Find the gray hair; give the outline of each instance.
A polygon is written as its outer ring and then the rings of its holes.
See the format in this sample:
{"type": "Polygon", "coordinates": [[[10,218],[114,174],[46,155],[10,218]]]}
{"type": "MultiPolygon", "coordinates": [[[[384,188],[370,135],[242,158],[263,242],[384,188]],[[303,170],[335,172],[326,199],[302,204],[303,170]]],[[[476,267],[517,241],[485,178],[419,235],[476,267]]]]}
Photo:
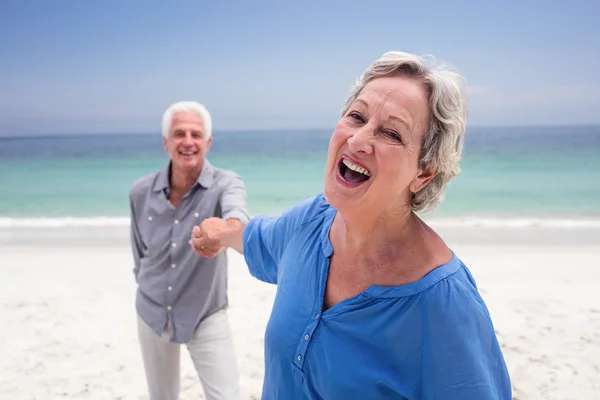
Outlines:
{"type": "Polygon", "coordinates": [[[342,116],[346,114],[351,105],[357,98],[366,85],[374,79],[399,74],[422,79],[428,92],[430,117],[428,129],[424,136],[419,157],[419,168],[437,171],[437,175],[424,187],[412,196],[411,209],[416,212],[432,210],[442,201],[447,184],[460,172],[460,162],[463,146],[463,136],[466,129],[467,110],[465,84],[464,79],[449,66],[439,62],[432,56],[419,56],[403,52],[391,51],[384,54],[370,65],[353,88],[341,112],[342,116]]]}
{"type": "Polygon", "coordinates": [[[202,104],[192,101],[183,101],[172,104],[165,112],[162,119],[162,134],[164,137],[168,137],[174,115],[180,112],[192,112],[198,115],[203,120],[204,126],[204,134],[206,139],[212,136],[212,122],[210,114],[206,108],[202,104]]]}

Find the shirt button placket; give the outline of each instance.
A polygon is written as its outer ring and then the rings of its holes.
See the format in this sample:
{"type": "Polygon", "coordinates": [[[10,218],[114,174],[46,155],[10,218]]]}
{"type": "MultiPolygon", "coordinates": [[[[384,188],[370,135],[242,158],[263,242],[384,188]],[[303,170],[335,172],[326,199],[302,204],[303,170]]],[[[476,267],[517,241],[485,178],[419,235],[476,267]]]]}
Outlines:
{"type": "MultiPolygon", "coordinates": [[[[171,261],[172,261],[171,265],[171,269],[175,269],[177,265],[175,262],[175,250],[177,246],[175,239],[177,233],[176,231],[180,221],[176,218],[174,218],[173,221],[174,224],[171,230],[171,261]]],[[[169,282],[167,282],[167,289],[168,293],[167,295],[168,303],[170,304],[172,300],[171,293],[173,289],[169,282]]],[[[172,311],[172,305],[167,306],[167,311],[172,311]]]]}
{"type": "Polygon", "coordinates": [[[309,323],[307,327],[305,333],[301,338],[299,343],[298,343],[296,356],[294,361],[298,367],[302,369],[302,362],[304,358],[312,337],[312,335],[318,324],[321,316],[320,314],[316,314],[313,322],[309,323]]]}

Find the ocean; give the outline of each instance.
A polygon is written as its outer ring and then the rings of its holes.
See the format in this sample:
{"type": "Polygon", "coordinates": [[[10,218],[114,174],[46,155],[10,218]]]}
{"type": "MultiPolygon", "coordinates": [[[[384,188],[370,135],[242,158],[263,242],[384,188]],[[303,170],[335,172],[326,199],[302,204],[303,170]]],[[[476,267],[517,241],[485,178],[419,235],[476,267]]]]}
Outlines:
{"type": "MultiPolygon", "coordinates": [[[[566,126],[562,127],[474,127],[467,130],[461,174],[449,184],[444,202],[435,210],[422,216],[446,224],[557,225],[600,224],[600,126],[566,126]]],[[[128,223],[128,190],[135,179],[166,166],[168,159],[162,147],[162,136],[158,132],[149,134],[66,135],[0,138],[0,226],[123,225],[128,223]]],[[[330,130],[299,130],[295,131],[245,131],[215,132],[209,160],[216,166],[233,170],[240,174],[246,184],[250,212],[255,215],[264,213],[277,214],[299,201],[322,191],[324,169],[330,130]]]]}

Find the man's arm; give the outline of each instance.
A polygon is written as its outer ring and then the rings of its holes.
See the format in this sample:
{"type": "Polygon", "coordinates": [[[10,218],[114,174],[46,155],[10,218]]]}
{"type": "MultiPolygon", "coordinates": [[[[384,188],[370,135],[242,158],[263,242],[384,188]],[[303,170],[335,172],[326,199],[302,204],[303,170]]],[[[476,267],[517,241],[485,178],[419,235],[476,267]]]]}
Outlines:
{"type": "Polygon", "coordinates": [[[197,254],[209,258],[216,256],[227,247],[231,247],[243,255],[243,236],[244,228],[249,220],[249,214],[247,209],[246,192],[244,183],[237,174],[228,183],[220,197],[221,218],[210,218],[204,221],[200,225],[193,228],[190,243],[197,254]]]}
{"type": "MultiPolygon", "coordinates": [[[[250,218],[247,206],[247,196],[245,186],[241,178],[236,174],[228,183],[227,187],[223,191],[220,198],[221,213],[220,217],[227,221],[236,221],[244,225],[248,223],[250,218]]],[[[232,227],[237,227],[234,222],[233,223],[232,227]]]]}
{"type": "Polygon", "coordinates": [[[140,261],[143,256],[143,250],[145,249],[138,226],[132,199],[130,195],[130,239],[134,262],[134,269],[133,271],[137,282],[137,275],[140,268],[140,261]]]}

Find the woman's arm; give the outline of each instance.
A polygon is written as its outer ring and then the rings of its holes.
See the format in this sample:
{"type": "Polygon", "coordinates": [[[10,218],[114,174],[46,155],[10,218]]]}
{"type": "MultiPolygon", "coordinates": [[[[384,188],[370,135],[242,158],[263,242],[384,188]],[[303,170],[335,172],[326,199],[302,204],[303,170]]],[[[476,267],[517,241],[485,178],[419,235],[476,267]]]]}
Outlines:
{"type": "Polygon", "coordinates": [[[190,243],[196,253],[204,257],[213,257],[229,246],[243,255],[243,238],[246,225],[241,223],[238,219],[230,219],[226,220],[219,218],[208,218],[199,225],[193,228],[190,243]]]}

